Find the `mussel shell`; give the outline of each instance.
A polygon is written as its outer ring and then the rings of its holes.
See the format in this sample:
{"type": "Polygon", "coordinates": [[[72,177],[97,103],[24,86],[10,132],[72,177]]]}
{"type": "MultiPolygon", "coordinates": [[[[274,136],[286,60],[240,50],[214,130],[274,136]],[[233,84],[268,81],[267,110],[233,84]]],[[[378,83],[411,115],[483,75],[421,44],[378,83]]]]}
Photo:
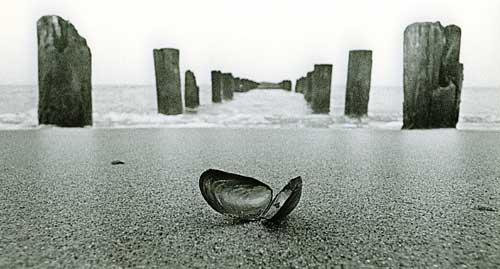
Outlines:
{"type": "Polygon", "coordinates": [[[273,198],[273,193],[271,188],[267,185],[253,178],[213,169],[209,169],[200,176],[199,184],[201,192],[204,198],[211,207],[219,213],[244,220],[258,220],[267,210],[273,198]]]}
{"type": "Polygon", "coordinates": [[[299,203],[302,191],[302,180],[300,176],[290,180],[288,184],[278,193],[267,210],[263,218],[272,221],[278,221],[282,219],[291,213],[299,203]]]}

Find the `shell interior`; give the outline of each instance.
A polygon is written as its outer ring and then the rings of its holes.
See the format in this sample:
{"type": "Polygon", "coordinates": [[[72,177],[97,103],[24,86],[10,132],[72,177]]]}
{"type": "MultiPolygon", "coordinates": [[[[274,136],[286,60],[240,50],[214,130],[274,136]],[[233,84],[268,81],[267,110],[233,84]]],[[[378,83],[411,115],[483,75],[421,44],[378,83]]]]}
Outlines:
{"type": "Polygon", "coordinates": [[[253,178],[247,177],[218,170],[211,169],[204,172],[200,178],[200,189],[204,198],[213,209],[222,214],[246,220],[258,220],[262,214],[264,214],[268,206],[272,202],[273,193],[271,188],[265,184],[253,178]]]}
{"type": "Polygon", "coordinates": [[[262,218],[267,220],[274,221],[281,219],[289,214],[297,205],[300,199],[302,188],[302,181],[300,177],[294,178],[273,198],[273,191],[269,186],[254,178],[212,169],[210,169],[201,174],[199,183],[201,192],[204,198],[211,207],[218,212],[225,215],[245,220],[258,220],[262,218]]]}

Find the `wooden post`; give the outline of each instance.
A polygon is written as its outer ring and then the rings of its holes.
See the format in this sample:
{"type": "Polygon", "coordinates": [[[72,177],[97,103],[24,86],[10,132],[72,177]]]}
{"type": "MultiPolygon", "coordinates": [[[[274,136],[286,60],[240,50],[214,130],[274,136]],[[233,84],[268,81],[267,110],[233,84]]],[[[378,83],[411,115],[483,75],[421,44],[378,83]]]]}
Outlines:
{"type": "Polygon", "coordinates": [[[75,27],[69,22],[58,16],[42,16],[37,23],[38,49],[38,83],[39,91],[38,118],[39,124],[51,124],[63,127],[81,127],[92,124],[91,52],[85,39],[79,35],[75,27]]]}
{"type": "Polygon", "coordinates": [[[199,87],[198,87],[194,73],[189,70],[185,72],[185,106],[188,108],[195,108],[199,106],[199,87]]]}
{"type": "Polygon", "coordinates": [[[223,73],[222,75],[222,79],[223,99],[225,100],[229,100],[233,99],[234,84],[234,80],[232,74],[230,73],[223,73]]]}
{"type": "Polygon", "coordinates": [[[305,87],[306,85],[304,97],[307,102],[311,102],[312,98],[313,89],[313,85],[312,81],[313,79],[313,75],[314,71],[307,72],[306,79],[305,87]]]}
{"type": "Polygon", "coordinates": [[[313,74],[312,79],[312,86],[311,107],[314,113],[329,113],[330,109],[331,82],[332,72],[332,65],[328,64],[322,64],[320,65],[315,65],[313,74]]]}
{"type": "Polygon", "coordinates": [[[349,53],[348,75],[346,87],[345,106],[345,115],[353,117],[367,116],[371,81],[372,59],[372,51],[368,50],[354,50],[349,53]]]}
{"type": "Polygon", "coordinates": [[[156,77],[158,112],[167,115],[174,115],[183,113],[182,99],[180,79],[179,62],[179,50],[170,48],[166,48],[162,49],[154,49],[154,57],[156,77]]]}
{"type": "Polygon", "coordinates": [[[222,75],[220,71],[212,71],[211,73],[212,101],[214,103],[218,103],[222,102],[222,75]]]}
{"type": "Polygon", "coordinates": [[[406,28],[404,35],[404,88],[403,129],[444,128],[455,128],[458,120],[463,74],[463,65],[459,62],[461,31],[459,27],[454,25],[444,27],[438,22],[434,23],[426,22],[412,24],[406,28]]]}

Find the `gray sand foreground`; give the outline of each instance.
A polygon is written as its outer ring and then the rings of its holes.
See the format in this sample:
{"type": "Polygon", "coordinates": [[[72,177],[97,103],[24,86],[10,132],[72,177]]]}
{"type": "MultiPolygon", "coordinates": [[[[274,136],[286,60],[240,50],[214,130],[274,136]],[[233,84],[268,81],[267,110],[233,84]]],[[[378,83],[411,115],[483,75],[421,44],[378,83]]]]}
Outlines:
{"type": "Polygon", "coordinates": [[[218,268],[247,267],[331,267],[344,265],[349,268],[368,267],[469,267],[500,268],[500,133],[449,130],[407,131],[302,129],[278,130],[251,129],[43,129],[27,131],[0,131],[0,268],[23,267],[209,267],[218,268]],[[304,181],[302,201],[282,225],[266,226],[258,222],[239,223],[218,214],[207,205],[199,192],[198,177],[207,168],[217,168],[258,178],[278,190],[294,177],[300,175],[304,181]],[[113,160],[125,161],[125,165],[110,165],[113,160]]]}

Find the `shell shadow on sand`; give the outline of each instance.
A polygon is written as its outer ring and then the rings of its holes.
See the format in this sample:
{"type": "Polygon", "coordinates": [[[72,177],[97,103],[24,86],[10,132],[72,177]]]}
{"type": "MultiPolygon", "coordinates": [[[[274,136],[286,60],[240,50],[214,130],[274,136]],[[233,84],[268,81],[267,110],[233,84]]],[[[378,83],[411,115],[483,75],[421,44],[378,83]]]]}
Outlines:
{"type": "Polygon", "coordinates": [[[224,215],[243,221],[257,221],[262,220],[272,222],[277,222],[283,219],[293,211],[299,202],[302,191],[302,181],[301,177],[297,177],[290,180],[286,186],[273,198],[273,190],[266,184],[254,178],[249,177],[213,169],[209,169],[201,174],[199,182],[200,190],[204,198],[211,207],[216,211],[224,215]]]}

